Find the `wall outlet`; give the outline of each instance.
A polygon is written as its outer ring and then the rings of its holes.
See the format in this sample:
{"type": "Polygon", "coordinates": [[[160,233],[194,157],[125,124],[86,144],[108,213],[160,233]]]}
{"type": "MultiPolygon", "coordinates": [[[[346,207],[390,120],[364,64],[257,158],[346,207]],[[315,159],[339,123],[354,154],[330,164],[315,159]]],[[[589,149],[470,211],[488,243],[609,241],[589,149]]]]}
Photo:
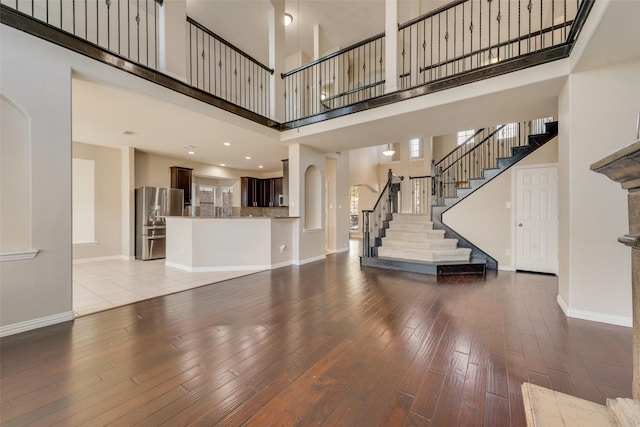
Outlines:
{"type": "Polygon", "coordinates": [[[509,201],[507,202],[506,203],[506,208],[509,209],[511,208],[511,202],[509,201]]]}

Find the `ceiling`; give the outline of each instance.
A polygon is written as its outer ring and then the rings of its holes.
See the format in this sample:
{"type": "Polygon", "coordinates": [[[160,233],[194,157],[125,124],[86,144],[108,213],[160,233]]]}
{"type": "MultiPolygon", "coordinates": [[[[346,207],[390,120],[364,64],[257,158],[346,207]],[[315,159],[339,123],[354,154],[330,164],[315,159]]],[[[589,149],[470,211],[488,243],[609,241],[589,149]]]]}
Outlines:
{"type": "MultiPolygon", "coordinates": [[[[321,54],[343,48],[385,31],[385,0],[284,0],[284,11],[293,16],[293,23],[285,28],[285,55],[289,56],[301,50],[308,58],[313,58],[314,48],[314,26],[319,24],[320,32],[319,42],[321,54]]],[[[268,65],[269,53],[269,30],[268,13],[272,8],[271,3],[282,3],[283,0],[187,0],[187,15],[263,63],[268,65]],[[242,31],[238,31],[238,22],[242,22],[242,31]]],[[[398,0],[398,22],[401,23],[448,3],[448,0],[398,0]]],[[[283,72],[289,70],[277,70],[283,72]]]]}
{"type": "Polygon", "coordinates": [[[289,158],[287,143],[282,143],[276,131],[260,132],[249,126],[239,126],[223,116],[207,115],[194,110],[129,90],[122,89],[74,76],[73,83],[72,123],[73,141],[115,147],[133,147],[143,151],[185,160],[245,170],[267,171],[281,171],[283,159],[289,158]],[[189,150],[196,154],[190,155],[189,150]]]}

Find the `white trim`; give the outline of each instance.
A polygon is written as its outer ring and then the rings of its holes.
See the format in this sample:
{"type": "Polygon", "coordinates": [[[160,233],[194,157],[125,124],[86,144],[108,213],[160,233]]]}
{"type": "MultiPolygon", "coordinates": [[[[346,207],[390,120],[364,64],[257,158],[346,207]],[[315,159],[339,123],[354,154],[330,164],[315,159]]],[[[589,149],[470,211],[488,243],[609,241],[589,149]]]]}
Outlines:
{"type": "Polygon", "coordinates": [[[0,327],[0,337],[3,337],[40,328],[73,320],[75,316],[73,311],[66,312],[18,323],[0,327]]]}
{"type": "Polygon", "coordinates": [[[514,268],[510,266],[503,266],[499,264],[498,266],[498,270],[504,271],[508,271],[512,272],[516,271],[515,268],[514,268]]]}
{"type": "Polygon", "coordinates": [[[302,260],[297,260],[293,262],[293,265],[298,265],[298,266],[317,261],[324,260],[326,259],[326,255],[322,255],[314,257],[313,257],[302,260]]]}
{"type": "Polygon", "coordinates": [[[327,249],[327,254],[335,254],[339,253],[348,252],[349,251],[349,247],[344,247],[346,248],[332,249],[327,249]]]}
{"type": "Polygon", "coordinates": [[[96,241],[90,241],[88,242],[73,242],[73,246],[93,246],[98,245],[98,242],[96,241]]]}
{"type": "Polygon", "coordinates": [[[197,267],[192,267],[176,263],[170,262],[165,261],[165,266],[189,272],[215,272],[238,271],[263,271],[271,269],[271,265],[237,266],[225,266],[217,267],[213,266],[197,267]]]}
{"type": "Polygon", "coordinates": [[[128,261],[134,259],[125,255],[114,255],[112,256],[95,257],[89,258],[82,258],[73,260],[73,264],[83,264],[87,263],[100,262],[116,260],[123,260],[128,261]]]}
{"type": "Polygon", "coordinates": [[[326,229],[322,228],[311,228],[309,229],[303,229],[303,233],[315,233],[322,232],[326,229]]]}
{"type": "Polygon", "coordinates": [[[0,253],[0,262],[8,261],[12,261],[34,259],[38,254],[40,250],[34,249],[28,249],[24,250],[0,253]]]}
{"type": "Polygon", "coordinates": [[[559,293],[557,296],[557,302],[560,307],[566,316],[568,316],[569,308],[568,306],[559,293]]]}
{"type": "Polygon", "coordinates": [[[561,296],[558,293],[557,302],[567,317],[603,323],[627,327],[633,327],[633,322],[631,317],[613,315],[589,311],[574,309],[569,308],[561,296]]]}
{"type": "Polygon", "coordinates": [[[292,265],[292,261],[288,260],[290,261],[286,261],[274,264],[271,264],[271,268],[272,270],[275,269],[290,266],[292,265]]]}

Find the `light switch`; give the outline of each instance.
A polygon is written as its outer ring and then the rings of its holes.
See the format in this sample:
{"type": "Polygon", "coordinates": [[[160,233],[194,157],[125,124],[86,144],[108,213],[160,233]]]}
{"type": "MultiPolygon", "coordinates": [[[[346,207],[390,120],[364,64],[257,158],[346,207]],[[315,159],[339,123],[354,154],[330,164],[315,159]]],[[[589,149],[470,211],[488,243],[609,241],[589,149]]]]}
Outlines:
{"type": "Polygon", "coordinates": [[[506,203],[506,208],[509,209],[511,208],[511,203],[512,202],[508,201],[506,203]]]}

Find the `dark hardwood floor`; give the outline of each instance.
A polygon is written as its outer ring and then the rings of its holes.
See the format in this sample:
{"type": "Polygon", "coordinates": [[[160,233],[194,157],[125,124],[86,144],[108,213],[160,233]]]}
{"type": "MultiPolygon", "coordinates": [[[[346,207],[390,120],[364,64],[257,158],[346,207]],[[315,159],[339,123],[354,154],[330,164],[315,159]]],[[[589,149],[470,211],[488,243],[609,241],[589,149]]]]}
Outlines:
{"type": "Polygon", "coordinates": [[[525,424],[520,384],[527,381],[603,404],[607,397],[631,397],[632,331],[628,328],[566,318],[556,303],[557,279],[551,276],[497,272],[484,279],[471,276],[441,278],[359,267],[357,246],[349,253],[328,256],[325,261],[259,273],[79,318],[74,321],[1,339],[1,425],[220,425],[433,426],[521,426],[525,424]]]}

